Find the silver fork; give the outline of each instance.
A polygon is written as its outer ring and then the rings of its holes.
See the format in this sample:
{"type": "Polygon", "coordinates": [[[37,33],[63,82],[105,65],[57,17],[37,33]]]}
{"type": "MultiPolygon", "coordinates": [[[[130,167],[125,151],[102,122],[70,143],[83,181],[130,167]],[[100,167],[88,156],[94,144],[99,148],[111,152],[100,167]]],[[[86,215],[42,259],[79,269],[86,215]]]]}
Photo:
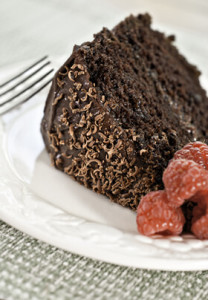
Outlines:
{"type": "Polygon", "coordinates": [[[18,74],[11,78],[7,80],[2,84],[0,84],[0,116],[11,110],[22,104],[30,99],[39,92],[50,83],[53,77],[54,69],[50,67],[50,63],[48,56],[44,56],[44,57],[34,63],[26,68],[18,74]]]}

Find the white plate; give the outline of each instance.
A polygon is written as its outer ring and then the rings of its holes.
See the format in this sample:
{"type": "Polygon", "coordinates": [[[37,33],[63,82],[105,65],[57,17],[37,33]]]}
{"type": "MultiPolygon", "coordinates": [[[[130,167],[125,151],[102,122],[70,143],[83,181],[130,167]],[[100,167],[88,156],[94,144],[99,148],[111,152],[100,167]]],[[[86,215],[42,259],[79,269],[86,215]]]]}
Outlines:
{"type": "MultiPolygon", "coordinates": [[[[158,236],[151,238],[138,234],[136,228],[136,214],[128,209],[123,208],[111,202],[106,198],[91,191],[82,186],[63,173],[50,166],[49,157],[45,150],[40,131],[40,124],[43,113],[43,109],[48,90],[46,89],[23,107],[10,113],[0,120],[0,218],[9,224],[34,237],[53,245],[75,253],[104,261],[121,265],[143,268],[171,270],[208,270],[208,241],[196,240],[192,235],[164,238],[158,236]]],[[[5,77],[5,72],[0,72],[0,79],[5,77]]]]}

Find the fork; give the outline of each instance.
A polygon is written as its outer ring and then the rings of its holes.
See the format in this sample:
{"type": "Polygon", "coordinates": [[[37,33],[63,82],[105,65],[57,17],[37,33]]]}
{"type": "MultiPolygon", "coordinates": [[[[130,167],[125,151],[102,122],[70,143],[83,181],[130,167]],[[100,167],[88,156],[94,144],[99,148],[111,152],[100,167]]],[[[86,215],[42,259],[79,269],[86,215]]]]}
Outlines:
{"type": "Polygon", "coordinates": [[[44,57],[35,62],[31,65],[26,68],[18,74],[4,82],[3,84],[0,84],[0,116],[19,106],[24,103],[30,99],[39,92],[50,83],[53,77],[54,69],[50,67],[50,63],[48,56],[44,56],[44,57]]]}

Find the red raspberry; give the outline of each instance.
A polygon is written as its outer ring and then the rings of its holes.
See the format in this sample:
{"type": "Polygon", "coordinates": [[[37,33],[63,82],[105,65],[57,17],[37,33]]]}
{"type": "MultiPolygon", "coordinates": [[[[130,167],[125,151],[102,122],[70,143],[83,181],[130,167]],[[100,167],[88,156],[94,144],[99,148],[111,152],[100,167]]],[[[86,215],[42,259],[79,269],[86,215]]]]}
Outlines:
{"type": "Polygon", "coordinates": [[[206,214],[206,210],[208,201],[208,192],[206,191],[202,192],[199,192],[194,195],[194,196],[189,199],[192,203],[193,202],[197,203],[197,206],[194,206],[192,213],[193,217],[192,218],[192,224],[204,215],[206,214]]]}
{"type": "Polygon", "coordinates": [[[206,169],[208,170],[208,145],[205,144],[201,142],[197,141],[198,142],[193,142],[186,145],[180,150],[177,151],[174,155],[174,159],[183,159],[192,160],[202,166],[206,169]]]}
{"type": "Polygon", "coordinates": [[[145,235],[152,235],[156,233],[167,235],[177,235],[182,232],[184,223],[185,223],[185,219],[183,214],[181,208],[174,208],[170,207],[168,201],[167,196],[165,191],[157,191],[155,192],[151,192],[144,196],[141,200],[137,210],[137,227],[139,232],[145,235]]]}
{"type": "Polygon", "coordinates": [[[166,169],[163,174],[163,180],[167,194],[170,206],[177,207],[181,206],[185,200],[187,200],[195,194],[200,191],[208,189],[208,171],[198,164],[193,161],[189,160],[181,159],[171,161],[166,169]]]}
{"type": "Polygon", "coordinates": [[[192,218],[192,225],[197,221],[203,216],[206,214],[206,204],[204,203],[199,202],[198,205],[193,208],[192,215],[193,215],[192,218]]]}
{"type": "Polygon", "coordinates": [[[203,193],[198,193],[193,197],[190,200],[190,201],[197,202],[197,206],[194,207],[193,212],[192,225],[191,230],[194,234],[194,235],[200,239],[207,239],[208,237],[208,211],[207,207],[208,201],[208,192],[201,192],[203,193]]]}
{"type": "Polygon", "coordinates": [[[202,239],[208,239],[208,214],[201,216],[198,220],[193,223],[191,229],[192,232],[197,238],[202,239]]]}

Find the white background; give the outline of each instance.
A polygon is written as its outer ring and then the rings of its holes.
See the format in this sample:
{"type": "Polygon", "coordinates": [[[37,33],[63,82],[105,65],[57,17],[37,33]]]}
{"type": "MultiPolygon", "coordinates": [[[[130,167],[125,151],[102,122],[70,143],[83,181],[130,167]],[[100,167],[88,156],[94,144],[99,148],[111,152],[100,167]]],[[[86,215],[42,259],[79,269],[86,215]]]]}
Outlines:
{"type": "Polygon", "coordinates": [[[160,28],[167,33],[176,33],[177,37],[177,44],[182,52],[188,57],[190,61],[198,65],[202,71],[208,74],[208,0],[0,0],[0,67],[1,67],[27,60],[39,58],[46,54],[53,56],[63,56],[68,57],[74,44],[78,44],[92,38],[93,33],[97,32],[104,26],[111,28],[115,25],[123,18],[131,13],[136,14],[145,12],[149,12],[153,17],[153,27],[160,28]]]}

